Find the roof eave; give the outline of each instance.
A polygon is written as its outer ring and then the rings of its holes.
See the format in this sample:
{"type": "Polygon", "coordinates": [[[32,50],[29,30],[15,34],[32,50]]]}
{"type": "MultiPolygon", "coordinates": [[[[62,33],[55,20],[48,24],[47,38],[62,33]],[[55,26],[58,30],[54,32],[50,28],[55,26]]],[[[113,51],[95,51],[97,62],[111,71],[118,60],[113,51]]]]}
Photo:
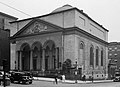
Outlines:
{"type": "Polygon", "coordinates": [[[50,13],[45,15],[29,18],[20,20],[11,22],[9,23],[21,22],[21,21],[30,20],[35,18],[39,18],[47,16],[54,14],[55,14],[67,11],[73,10],[77,10],[78,11],[89,19],[95,23],[99,26],[101,27],[108,32],[110,31],[108,30],[101,25],[95,21],[85,13],[84,14],[83,10],[79,10],[78,8],[74,7],[66,10],[50,13]]]}

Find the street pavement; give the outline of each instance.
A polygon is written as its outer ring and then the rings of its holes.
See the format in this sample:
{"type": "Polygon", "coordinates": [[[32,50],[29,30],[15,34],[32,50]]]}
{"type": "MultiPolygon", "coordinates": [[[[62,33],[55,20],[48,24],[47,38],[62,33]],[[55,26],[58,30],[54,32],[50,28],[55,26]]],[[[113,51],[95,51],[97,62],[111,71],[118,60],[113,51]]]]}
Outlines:
{"type": "MultiPolygon", "coordinates": [[[[55,79],[51,78],[47,78],[37,77],[32,77],[34,78],[33,83],[28,85],[29,84],[15,84],[11,83],[10,86],[6,86],[9,87],[120,87],[120,83],[118,83],[120,82],[116,83],[111,80],[99,80],[91,82],[92,81],[85,81],[87,82],[78,80],[77,79],[77,83],[76,84],[74,80],[65,80],[65,82],[61,82],[58,78],[58,84],[55,84],[55,79]]],[[[2,86],[0,86],[0,87],[4,87],[2,86]]]]}
{"type": "MultiPolygon", "coordinates": [[[[12,84],[11,82],[10,86],[6,86],[9,87],[120,87],[120,82],[111,82],[97,83],[93,83],[95,82],[88,84],[79,84],[81,83],[72,84],[66,83],[58,82],[58,84],[53,83],[55,82],[49,81],[43,81],[37,80],[33,80],[33,83],[28,85],[29,84],[12,84]]],[[[0,87],[4,87],[2,86],[0,86],[0,87]]]]}
{"type": "MultiPolygon", "coordinates": [[[[77,84],[78,83],[99,83],[112,82],[112,80],[94,80],[93,82],[91,81],[85,81],[77,80],[77,84]]],[[[34,77],[33,76],[34,80],[45,81],[53,81],[54,83],[55,79],[53,78],[48,78],[38,77],[34,77]]],[[[64,83],[68,83],[73,84],[76,82],[75,80],[65,80],[64,83]]],[[[58,78],[58,83],[60,81],[58,78]]]]}

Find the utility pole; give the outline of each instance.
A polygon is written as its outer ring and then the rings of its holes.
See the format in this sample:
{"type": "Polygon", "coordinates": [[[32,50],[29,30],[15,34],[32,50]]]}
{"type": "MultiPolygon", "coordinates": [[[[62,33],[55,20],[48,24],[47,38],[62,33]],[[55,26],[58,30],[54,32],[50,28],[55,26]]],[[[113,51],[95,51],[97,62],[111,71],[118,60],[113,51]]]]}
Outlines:
{"type": "Polygon", "coordinates": [[[6,75],[6,71],[7,61],[5,58],[2,62],[3,62],[3,69],[4,73],[3,78],[3,87],[6,87],[6,83],[5,79],[6,75]]]}

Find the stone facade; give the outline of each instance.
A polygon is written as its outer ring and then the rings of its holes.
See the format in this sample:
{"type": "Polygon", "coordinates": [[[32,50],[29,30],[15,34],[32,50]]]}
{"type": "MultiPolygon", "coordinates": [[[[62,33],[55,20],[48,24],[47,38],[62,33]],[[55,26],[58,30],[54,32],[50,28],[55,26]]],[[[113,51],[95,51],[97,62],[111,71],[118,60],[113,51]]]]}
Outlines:
{"type": "Polygon", "coordinates": [[[98,41],[88,37],[86,39],[86,36],[82,36],[81,34],[72,34],[68,35],[65,35],[64,50],[64,60],[68,58],[72,60],[72,64],[75,64],[76,59],[78,62],[78,67],[80,67],[81,68],[82,66],[82,74],[86,74],[86,75],[88,79],[90,75],[91,77],[92,71],[94,72],[94,76],[97,80],[97,78],[102,78],[100,79],[104,78],[105,74],[107,74],[107,63],[106,54],[107,56],[106,51],[106,47],[107,49],[106,45],[104,45],[98,41]],[[90,49],[91,45],[93,46],[94,50],[94,61],[96,61],[96,49],[98,46],[99,50],[99,61],[98,66],[96,66],[96,62],[94,62],[94,70],[92,66],[90,66],[90,49]],[[101,62],[101,52],[103,49],[104,53],[103,55],[104,57],[103,64],[104,64],[102,67],[101,62]],[[81,52],[80,50],[80,46],[81,42],[83,44],[84,48],[83,54],[79,53],[81,52]],[[81,59],[80,56],[80,55],[83,55],[81,59]],[[83,61],[79,61],[79,59],[81,60],[83,61]]]}
{"type": "Polygon", "coordinates": [[[109,62],[108,67],[108,74],[109,78],[111,78],[115,76],[115,71],[118,70],[119,72],[120,66],[120,43],[118,42],[110,42],[108,46],[108,58],[109,62]]]}
{"type": "Polygon", "coordinates": [[[7,59],[7,63],[8,61],[7,65],[8,63],[7,68],[8,66],[7,70],[11,69],[10,68],[10,62],[11,64],[10,57],[10,40],[9,39],[10,35],[13,35],[12,29],[15,27],[13,26],[8,22],[15,21],[17,20],[17,18],[12,16],[5,13],[0,12],[0,71],[3,67],[2,62],[3,59],[7,59]]]}
{"type": "Polygon", "coordinates": [[[18,21],[11,22],[11,24],[16,25],[14,24],[18,25],[17,28],[18,32],[12,37],[12,41],[15,42],[16,48],[15,53],[16,51],[16,55],[15,60],[17,61],[16,68],[22,70],[40,70],[38,71],[45,70],[54,69],[54,70],[58,69],[62,69],[61,65],[59,65],[59,63],[63,64],[63,62],[67,59],[71,59],[73,68],[76,62],[77,63],[77,67],[78,69],[82,69],[81,72],[82,76],[84,73],[88,79],[90,76],[94,76],[94,79],[104,79],[107,74],[107,43],[107,36],[108,30],[106,29],[101,25],[96,22],[92,19],[86,14],[83,11],[69,5],[65,5],[65,6],[59,8],[53,11],[52,13],[37,17],[18,21]],[[27,68],[24,68],[24,61],[28,62],[27,68]],[[36,60],[40,62],[36,63],[39,64],[41,65],[35,65],[36,60]],[[39,51],[39,55],[34,55],[38,53],[39,51]],[[23,55],[25,51],[26,53],[27,54],[23,55]],[[36,26],[35,23],[39,23],[36,26]],[[23,57],[27,57],[24,60],[23,57]]]}

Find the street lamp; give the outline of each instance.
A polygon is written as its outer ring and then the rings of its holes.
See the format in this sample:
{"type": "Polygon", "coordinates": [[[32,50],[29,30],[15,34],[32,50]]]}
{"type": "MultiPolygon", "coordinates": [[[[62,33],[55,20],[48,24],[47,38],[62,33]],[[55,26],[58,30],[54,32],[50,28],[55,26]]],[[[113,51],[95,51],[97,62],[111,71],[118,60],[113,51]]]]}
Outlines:
{"type": "Polygon", "coordinates": [[[77,83],[77,61],[75,61],[75,83],[77,83]]]}
{"type": "Polygon", "coordinates": [[[14,62],[15,64],[15,71],[17,69],[16,66],[16,61],[14,62]]]}
{"type": "Polygon", "coordinates": [[[94,66],[92,64],[91,68],[92,66],[92,74],[91,72],[92,76],[91,74],[91,80],[93,83],[94,75],[94,66]]]}
{"type": "Polygon", "coordinates": [[[92,81],[92,83],[94,78],[93,75],[93,70],[92,73],[92,79],[91,77],[92,81]]]}

